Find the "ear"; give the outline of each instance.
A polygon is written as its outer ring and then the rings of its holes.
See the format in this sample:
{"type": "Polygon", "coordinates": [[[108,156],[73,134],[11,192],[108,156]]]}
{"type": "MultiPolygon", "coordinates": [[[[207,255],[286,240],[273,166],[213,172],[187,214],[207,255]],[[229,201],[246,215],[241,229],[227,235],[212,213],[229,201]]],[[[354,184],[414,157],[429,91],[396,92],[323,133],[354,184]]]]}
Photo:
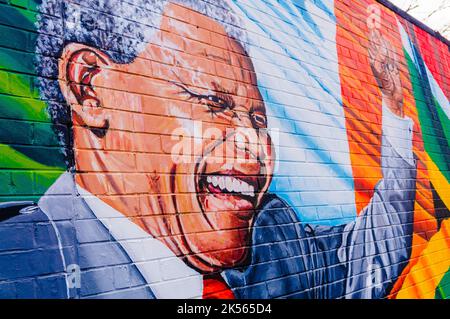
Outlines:
{"type": "Polygon", "coordinates": [[[98,50],[88,46],[77,44],[68,44],[65,48],[61,59],[59,63],[59,71],[60,85],[64,96],[67,102],[71,105],[73,113],[79,123],[88,128],[99,137],[103,137],[109,127],[109,121],[102,107],[102,102],[97,93],[93,84],[94,78],[100,75],[105,68],[110,64],[109,58],[98,50]]]}

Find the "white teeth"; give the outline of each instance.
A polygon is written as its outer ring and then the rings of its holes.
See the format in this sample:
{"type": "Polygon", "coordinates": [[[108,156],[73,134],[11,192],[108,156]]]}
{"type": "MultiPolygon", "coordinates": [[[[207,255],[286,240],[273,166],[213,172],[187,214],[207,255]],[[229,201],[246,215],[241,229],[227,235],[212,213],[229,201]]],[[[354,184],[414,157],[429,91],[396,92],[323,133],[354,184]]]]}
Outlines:
{"type": "Polygon", "coordinates": [[[255,196],[254,191],[254,187],[252,186],[250,186],[249,191],[250,192],[249,196],[254,197],[255,196]]]}
{"type": "Polygon", "coordinates": [[[218,182],[219,186],[223,191],[225,187],[225,180],[223,176],[219,176],[221,177],[218,177],[218,182]]]}
{"type": "Polygon", "coordinates": [[[246,182],[242,181],[241,184],[241,192],[246,195],[249,195],[249,187],[250,187],[246,182]]]}
{"type": "Polygon", "coordinates": [[[231,177],[226,177],[225,180],[225,184],[226,188],[229,192],[233,192],[234,188],[233,187],[233,178],[231,177]]]}
{"type": "Polygon", "coordinates": [[[213,176],[212,179],[212,183],[214,187],[217,187],[218,185],[218,178],[215,176],[213,176]]]}
{"type": "Polygon", "coordinates": [[[236,192],[241,192],[241,182],[237,179],[233,178],[233,190],[236,192]]]}
{"type": "Polygon", "coordinates": [[[229,192],[241,193],[242,194],[253,197],[255,196],[255,191],[254,186],[250,185],[244,181],[235,178],[231,176],[207,176],[207,182],[211,184],[215,187],[219,187],[221,190],[225,190],[229,192]]]}

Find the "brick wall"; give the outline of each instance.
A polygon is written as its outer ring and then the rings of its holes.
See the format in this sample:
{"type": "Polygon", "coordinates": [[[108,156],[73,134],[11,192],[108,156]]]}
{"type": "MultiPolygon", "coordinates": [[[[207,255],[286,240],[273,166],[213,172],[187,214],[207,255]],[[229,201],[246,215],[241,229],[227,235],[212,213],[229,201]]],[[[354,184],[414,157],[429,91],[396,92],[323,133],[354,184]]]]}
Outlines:
{"type": "Polygon", "coordinates": [[[385,1],[363,0],[292,1],[90,0],[0,0],[0,298],[447,298],[450,294],[450,225],[448,221],[450,201],[449,42],[385,1]]]}

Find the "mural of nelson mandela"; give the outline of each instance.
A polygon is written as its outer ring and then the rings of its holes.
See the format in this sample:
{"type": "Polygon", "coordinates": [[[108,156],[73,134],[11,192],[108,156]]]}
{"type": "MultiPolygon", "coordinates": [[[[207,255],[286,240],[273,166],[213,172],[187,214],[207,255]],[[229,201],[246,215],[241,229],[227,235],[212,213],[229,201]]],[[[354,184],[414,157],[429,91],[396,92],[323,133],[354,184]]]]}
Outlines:
{"type": "Polygon", "coordinates": [[[268,192],[273,173],[275,153],[267,129],[266,109],[257,82],[252,62],[247,53],[245,34],[239,26],[239,21],[225,1],[165,0],[142,1],[97,0],[77,1],[43,0],[40,9],[37,55],[41,97],[48,102],[48,110],[66,156],[68,169],[50,188],[37,204],[23,203],[2,204],[2,224],[41,223],[49,225],[45,236],[38,237],[37,245],[42,248],[34,253],[20,266],[16,260],[1,259],[0,276],[18,287],[27,276],[42,278],[29,288],[32,297],[89,298],[270,298],[281,297],[304,298],[384,298],[408,261],[411,244],[416,170],[412,152],[411,120],[404,117],[400,78],[392,49],[376,30],[371,34],[369,54],[373,71],[383,93],[382,179],[378,183],[372,200],[352,223],[334,227],[303,225],[292,209],[275,194],[268,192]],[[202,139],[198,154],[194,147],[192,162],[175,162],[171,156],[163,156],[177,143],[169,137],[178,128],[189,130],[195,120],[222,132],[219,139],[202,139]],[[247,161],[220,163],[209,160],[216,154],[236,150],[235,138],[240,130],[253,131],[251,143],[242,150],[247,161]],[[81,271],[77,285],[73,283],[72,269],[81,271]],[[22,265],[36,265],[32,270],[22,265]]]}

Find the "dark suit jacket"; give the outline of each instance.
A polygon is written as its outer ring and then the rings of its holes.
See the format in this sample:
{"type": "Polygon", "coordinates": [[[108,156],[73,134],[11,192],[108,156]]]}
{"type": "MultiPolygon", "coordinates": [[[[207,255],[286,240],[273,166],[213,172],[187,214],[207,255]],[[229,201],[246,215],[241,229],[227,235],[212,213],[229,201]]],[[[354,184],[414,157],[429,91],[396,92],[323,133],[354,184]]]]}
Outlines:
{"type": "Polygon", "coordinates": [[[73,196],[73,180],[69,174],[64,174],[47,192],[44,199],[39,202],[39,206],[19,203],[0,203],[0,298],[131,298],[136,299],[155,297],[143,277],[120,244],[112,237],[107,229],[95,216],[83,199],[73,196]]]}

